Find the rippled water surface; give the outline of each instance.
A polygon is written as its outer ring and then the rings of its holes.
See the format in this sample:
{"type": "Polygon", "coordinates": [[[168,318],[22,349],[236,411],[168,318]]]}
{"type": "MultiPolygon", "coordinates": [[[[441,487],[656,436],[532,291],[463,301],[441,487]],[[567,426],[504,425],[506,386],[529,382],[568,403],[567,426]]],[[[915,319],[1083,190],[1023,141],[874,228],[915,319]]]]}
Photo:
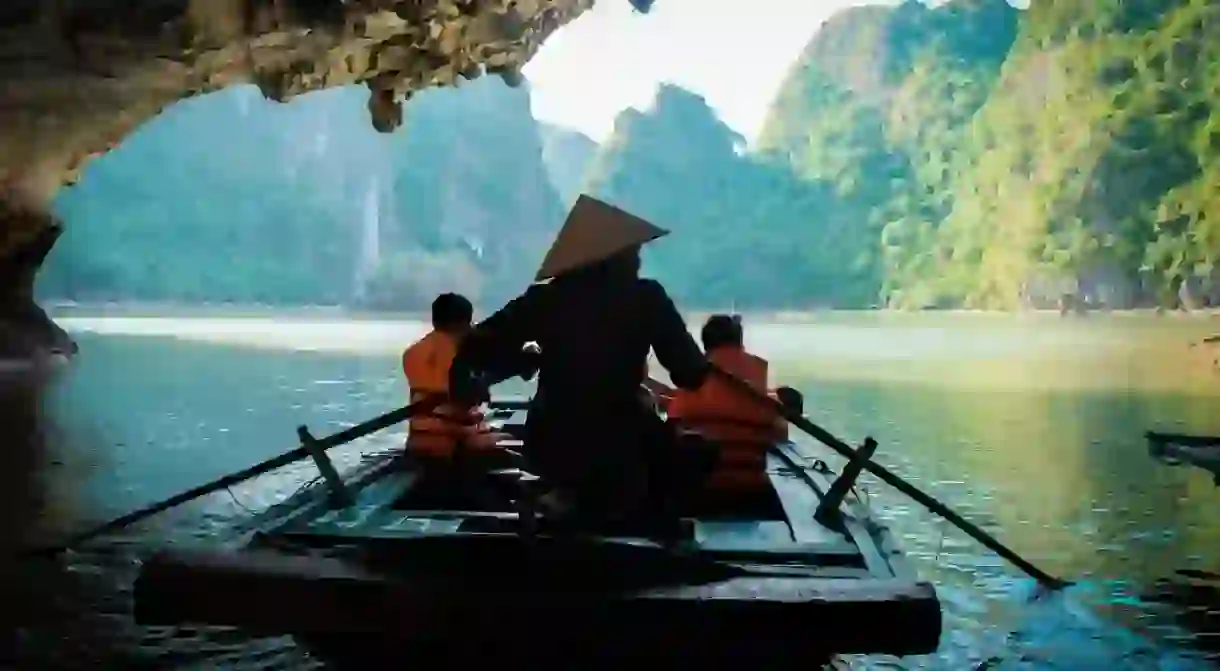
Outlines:
{"type": "MultiPolygon", "coordinates": [[[[946,605],[947,629],[940,652],[928,658],[851,660],[857,668],[1002,669],[1211,669],[1205,651],[1220,646],[1183,628],[1192,610],[1150,598],[1179,569],[1220,571],[1220,493],[1207,474],[1151,462],[1141,433],[1148,428],[1220,434],[1220,376],[1208,370],[1211,360],[1189,342],[1220,327],[1217,321],[1118,316],[1065,320],[1038,317],[827,315],[747,326],[752,348],[771,358],[777,379],[805,390],[810,418],[851,443],[870,435],[880,442],[877,460],[926,489],[1047,571],[1081,581],[1067,591],[1028,603],[1030,581],[957,531],[875,481],[865,481],[877,512],[898,534],[923,575],[936,582],[946,605]]],[[[81,356],[58,380],[49,405],[58,425],[57,459],[47,478],[56,500],[50,527],[78,526],[113,516],[292,448],[299,423],[321,436],[403,404],[405,394],[397,354],[423,327],[407,322],[238,319],[130,319],[74,317],[63,321],[80,339],[81,356]]],[[[137,668],[310,668],[311,660],[285,640],[249,642],[233,632],[134,631],[123,622],[121,584],[132,572],[130,556],[117,550],[77,558],[58,619],[30,631],[28,649],[55,648],[64,666],[137,668]],[[76,611],[76,623],[64,624],[62,611],[76,611]],[[104,649],[118,649],[120,657],[100,658],[104,649]]],[[[171,539],[218,534],[227,524],[288,495],[315,476],[310,466],[297,465],[174,512],[134,533],[137,538],[171,539]]],[[[388,432],[341,449],[338,461],[346,466],[401,443],[402,433],[388,432]]]]}

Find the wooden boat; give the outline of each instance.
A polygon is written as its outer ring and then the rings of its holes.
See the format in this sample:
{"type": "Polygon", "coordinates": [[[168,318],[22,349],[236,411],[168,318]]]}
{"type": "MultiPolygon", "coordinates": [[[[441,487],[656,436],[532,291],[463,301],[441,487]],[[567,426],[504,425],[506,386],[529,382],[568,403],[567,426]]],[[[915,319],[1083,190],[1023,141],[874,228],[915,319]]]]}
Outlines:
{"type": "Polygon", "coordinates": [[[1169,576],[1157,580],[1139,597],[1149,602],[1164,604],[1171,607],[1168,613],[1175,623],[1191,634],[1190,646],[1210,656],[1220,654],[1220,609],[1216,608],[1220,601],[1220,575],[1205,571],[1186,569],[1179,569],[1169,576]]]}
{"type": "Polygon", "coordinates": [[[1220,437],[1165,433],[1149,431],[1144,435],[1148,441],[1150,455],[1155,459],[1171,465],[1187,464],[1207,471],[1213,474],[1217,485],[1220,485],[1220,437]]]}
{"type": "MultiPolygon", "coordinates": [[[[325,457],[318,463],[326,482],[257,517],[238,546],[221,550],[164,552],[145,561],[135,591],[137,620],[144,625],[219,625],[240,627],[254,633],[289,634],[336,668],[372,668],[434,659],[571,665],[583,660],[681,661],[826,664],[838,653],[928,654],[937,648],[942,628],[941,607],[933,586],[916,578],[888,530],[873,520],[852,486],[861,464],[851,462],[840,477],[790,441],[774,445],[767,459],[771,490],[743,499],[703,492],[682,504],[682,523],[661,528],[585,528],[537,514],[535,478],[514,468],[484,473],[483,494],[499,489],[501,495],[456,502],[429,492],[427,471],[403,457],[387,457],[340,480],[325,457]]],[[[509,434],[522,435],[523,402],[493,403],[493,416],[509,434]]]]}

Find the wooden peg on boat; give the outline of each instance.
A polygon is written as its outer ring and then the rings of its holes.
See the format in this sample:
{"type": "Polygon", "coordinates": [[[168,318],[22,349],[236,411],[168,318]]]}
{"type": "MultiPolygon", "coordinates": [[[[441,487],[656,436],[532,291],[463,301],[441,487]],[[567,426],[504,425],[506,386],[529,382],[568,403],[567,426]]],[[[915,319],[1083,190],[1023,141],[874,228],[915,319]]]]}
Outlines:
{"type": "Polygon", "coordinates": [[[327,454],[325,448],[308,430],[306,426],[302,425],[297,428],[297,433],[302,445],[308,452],[328,486],[329,503],[332,508],[340,508],[347,507],[353,504],[353,499],[351,495],[327,454]]]}
{"type": "Polygon", "coordinates": [[[818,522],[830,527],[839,527],[838,517],[842,503],[865,467],[865,463],[872,458],[878,446],[874,439],[869,436],[844,468],[839,477],[835,479],[815,510],[814,517],[818,522]]]}
{"type": "Polygon", "coordinates": [[[528,542],[534,541],[538,533],[538,504],[540,480],[538,476],[523,472],[518,477],[519,495],[515,503],[516,511],[518,515],[518,534],[528,542]]]}

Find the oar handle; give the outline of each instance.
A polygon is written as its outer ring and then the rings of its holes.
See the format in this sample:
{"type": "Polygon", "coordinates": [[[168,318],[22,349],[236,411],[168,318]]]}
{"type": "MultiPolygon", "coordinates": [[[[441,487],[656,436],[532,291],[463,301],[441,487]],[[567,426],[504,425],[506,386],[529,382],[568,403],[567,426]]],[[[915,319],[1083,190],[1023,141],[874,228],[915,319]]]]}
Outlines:
{"type": "MultiPolygon", "coordinates": [[[[1065,587],[1070,583],[1046,573],[1015,553],[992,536],[959,515],[947,506],[872,460],[862,460],[864,468],[884,482],[948,521],[986,547],[1010,562],[1042,584],[1053,589],[1065,587]]],[[[856,451],[833,435],[736,376],[713,364],[711,372],[739,391],[772,408],[784,419],[849,460],[855,457],[856,451]]]]}
{"type": "MultiPolygon", "coordinates": [[[[60,546],[36,549],[28,553],[34,555],[56,555],[78,544],[124,528],[160,513],[205,495],[228,488],[291,463],[308,458],[311,454],[305,447],[299,447],[250,467],[196,487],[159,502],[155,503],[74,535],[60,546]]],[[[429,412],[446,401],[447,397],[441,394],[431,396],[318,440],[316,444],[325,450],[351,442],[357,439],[397,424],[418,414],[429,412]]]]}

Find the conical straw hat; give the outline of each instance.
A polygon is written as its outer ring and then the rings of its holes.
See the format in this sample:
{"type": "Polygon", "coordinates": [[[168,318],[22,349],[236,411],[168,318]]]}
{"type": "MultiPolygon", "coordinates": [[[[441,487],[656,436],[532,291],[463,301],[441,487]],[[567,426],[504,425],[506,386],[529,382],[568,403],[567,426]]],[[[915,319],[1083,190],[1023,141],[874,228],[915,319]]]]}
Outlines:
{"type": "Polygon", "coordinates": [[[582,194],[578,198],[545,258],[534,281],[543,281],[604,260],[631,248],[640,246],[670,233],[642,219],[590,196],[582,194]]]}

